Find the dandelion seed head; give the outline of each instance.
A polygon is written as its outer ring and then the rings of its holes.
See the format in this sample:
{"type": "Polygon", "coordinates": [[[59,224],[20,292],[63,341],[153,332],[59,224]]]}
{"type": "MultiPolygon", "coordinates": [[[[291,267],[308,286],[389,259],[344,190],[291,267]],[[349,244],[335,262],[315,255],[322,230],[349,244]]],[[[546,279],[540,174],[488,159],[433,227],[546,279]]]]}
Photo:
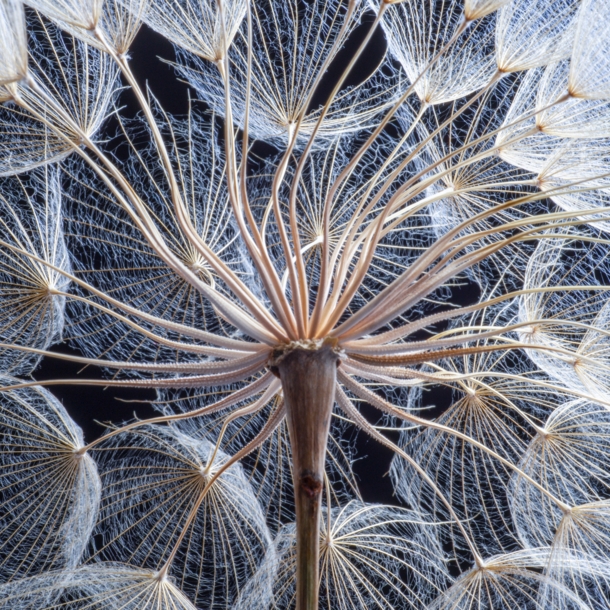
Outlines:
{"type": "Polygon", "coordinates": [[[26,12],[18,1],[2,0],[0,6],[0,406],[0,608],[139,610],[358,608],[433,610],[603,610],[610,605],[610,399],[609,215],[609,4],[601,0],[436,0],[424,3],[333,0],[106,0],[29,0],[26,12]],[[156,417],[111,425],[87,442],[60,402],[30,379],[42,357],[63,359],[83,369],[75,379],[40,382],[135,389],[155,394],[156,417]],[[131,46],[143,22],[175,46],[174,70],[193,90],[184,116],[170,115],[130,61],[131,46]],[[388,504],[371,503],[362,472],[387,469],[388,504]],[[361,456],[376,445],[387,451],[383,468],[361,456]],[[97,366],[103,379],[86,377],[97,366]]]}

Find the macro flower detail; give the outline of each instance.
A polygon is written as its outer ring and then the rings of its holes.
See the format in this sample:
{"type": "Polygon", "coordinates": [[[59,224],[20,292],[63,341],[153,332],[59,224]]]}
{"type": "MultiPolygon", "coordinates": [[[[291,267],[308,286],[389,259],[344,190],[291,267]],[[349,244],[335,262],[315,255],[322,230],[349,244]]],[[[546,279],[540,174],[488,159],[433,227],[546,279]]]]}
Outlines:
{"type": "Polygon", "coordinates": [[[610,283],[609,248],[610,4],[602,0],[30,0],[0,0],[0,608],[31,610],[391,610],[606,610],[610,603],[610,283]],[[155,65],[149,42],[165,38],[164,63],[155,65]]]}

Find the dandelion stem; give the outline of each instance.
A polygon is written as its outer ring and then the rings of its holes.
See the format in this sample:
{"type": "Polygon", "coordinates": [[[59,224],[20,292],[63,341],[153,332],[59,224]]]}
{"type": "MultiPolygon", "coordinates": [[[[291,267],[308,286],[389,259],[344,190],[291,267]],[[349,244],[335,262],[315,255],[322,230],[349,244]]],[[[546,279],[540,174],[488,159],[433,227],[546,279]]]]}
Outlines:
{"type": "Polygon", "coordinates": [[[318,610],[318,601],[320,544],[319,539],[320,512],[324,474],[324,467],[332,408],[335,398],[336,371],[338,360],[334,342],[326,341],[299,344],[279,352],[272,366],[272,371],[279,375],[282,383],[292,450],[294,491],[295,496],[297,531],[297,603],[296,610],[318,610]]]}

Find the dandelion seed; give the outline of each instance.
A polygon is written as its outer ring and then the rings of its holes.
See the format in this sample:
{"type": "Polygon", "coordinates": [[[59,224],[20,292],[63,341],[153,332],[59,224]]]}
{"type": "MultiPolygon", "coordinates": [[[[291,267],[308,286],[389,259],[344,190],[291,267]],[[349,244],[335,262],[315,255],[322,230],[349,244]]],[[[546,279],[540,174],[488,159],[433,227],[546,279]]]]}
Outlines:
{"type": "Polygon", "coordinates": [[[52,19],[67,23],[73,26],[87,30],[93,30],[97,26],[100,16],[102,8],[102,0],[85,0],[84,2],[79,0],[28,0],[27,4],[33,8],[38,10],[52,19]]]}
{"type": "MultiPolygon", "coordinates": [[[[382,608],[422,608],[449,579],[443,560],[443,554],[431,524],[425,522],[420,515],[414,512],[387,506],[351,502],[344,507],[325,514],[321,523],[320,536],[321,551],[320,562],[320,596],[324,606],[342,609],[356,607],[373,603],[382,608]],[[434,553],[434,562],[428,562],[429,553],[434,553]],[[383,597],[378,591],[378,587],[384,587],[383,597]]],[[[294,525],[287,525],[279,534],[255,577],[236,604],[235,608],[293,608],[295,600],[296,542],[294,525]]]]}
{"type": "Polygon", "coordinates": [[[224,59],[227,50],[245,17],[247,4],[244,0],[230,0],[220,6],[212,0],[172,0],[168,3],[157,0],[152,0],[143,15],[144,21],[152,28],[165,36],[175,44],[186,49],[198,56],[213,62],[224,59]]]}
{"type": "Polygon", "coordinates": [[[196,604],[204,604],[210,607],[225,607],[237,594],[247,578],[255,571],[270,541],[262,510],[239,465],[232,466],[211,487],[205,497],[200,496],[213,476],[228,458],[223,452],[215,452],[214,445],[208,441],[191,439],[182,434],[162,428],[146,427],[138,431],[118,435],[97,448],[102,488],[99,523],[95,531],[103,538],[96,556],[137,567],[160,571],[171,556],[172,548],[181,535],[186,534],[168,573],[196,604]],[[188,523],[191,510],[197,511],[193,524],[188,523]]]}
{"type": "Polygon", "coordinates": [[[51,572],[42,576],[24,579],[0,587],[0,608],[28,607],[43,610],[101,610],[105,608],[121,608],[127,610],[195,610],[195,607],[169,579],[159,579],[156,573],[145,570],[136,570],[120,564],[102,563],[95,566],[85,566],[72,571],[51,572]]]}
{"type": "Polygon", "coordinates": [[[34,32],[30,39],[28,79],[20,82],[12,88],[10,100],[0,107],[0,175],[15,174],[30,170],[42,164],[60,159],[71,153],[86,140],[93,139],[107,116],[111,102],[117,91],[117,73],[111,62],[97,51],[74,40],[75,50],[53,24],[41,22],[33,18],[32,28],[34,32]]]}
{"type": "MultiPolygon", "coordinates": [[[[0,288],[0,307],[1,315],[0,335],[2,343],[26,346],[45,349],[62,337],[65,317],[65,298],[60,295],[68,289],[69,282],[62,273],[72,270],[64,240],[58,171],[53,168],[45,168],[32,175],[31,179],[9,178],[2,179],[0,201],[0,236],[5,254],[0,264],[1,281],[0,288]]],[[[16,374],[30,373],[41,358],[35,355],[3,349],[0,353],[0,371],[16,374]]]]}
{"type": "Polygon", "coordinates": [[[0,70],[0,101],[4,101],[4,97],[11,98],[8,88],[4,93],[6,86],[25,77],[27,73],[27,39],[24,13],[22,3],[11,0],[0,4],[0,56],[2,63],[0,70]]]}
{"type": "MultiPolygon", "coordinates": [[[[96,517],[100,494],[100,483],[95,464],[89,456],[79,456],[78,452],[83,446],[82,433],[58,401],[47,391],[41,388],[28,388],[1,394],[0,415],[2,430],[2,450],[0,460],[1,485],[0,528],[2,535],[0,546],[0,579],[6,582],[56,569],[72,569],[78,565],[86,548],[96,517]]],[[[16,380],[4,375],[1,382],[4,386],[13,384],[16,380]]]]}

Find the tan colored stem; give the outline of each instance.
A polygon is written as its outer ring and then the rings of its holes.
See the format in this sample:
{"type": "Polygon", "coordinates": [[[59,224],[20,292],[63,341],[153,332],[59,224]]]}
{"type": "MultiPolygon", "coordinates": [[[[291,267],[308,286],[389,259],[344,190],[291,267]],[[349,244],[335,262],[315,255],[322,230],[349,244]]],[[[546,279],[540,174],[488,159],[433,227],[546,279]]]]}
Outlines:
{"type": "Polygon", "coordinates": [[[335,398],[336,375],[338,356],[331,341],[311,345],[297,345],[277,355],[271,370],[281,378],[287,416],[287,420],[292,450],[294,491],[296,508],[297,545],[297,570],[296,574],[297,590],[296,610],[318,610],[319,570],[319,533],[321,501],[324,477],[324,464],[332,410],[335,398]]]}

